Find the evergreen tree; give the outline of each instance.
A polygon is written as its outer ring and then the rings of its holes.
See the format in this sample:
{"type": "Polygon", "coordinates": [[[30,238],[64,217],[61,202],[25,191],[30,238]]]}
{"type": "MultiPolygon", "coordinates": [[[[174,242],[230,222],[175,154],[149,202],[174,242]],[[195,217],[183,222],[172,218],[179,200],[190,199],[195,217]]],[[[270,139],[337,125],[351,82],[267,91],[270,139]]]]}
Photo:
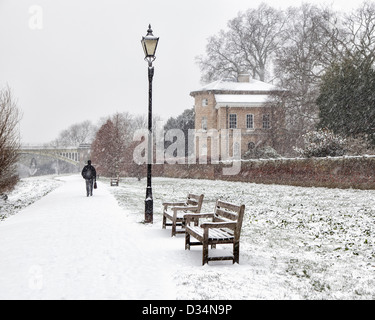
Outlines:
{"type": "Polygon", "coordinates": [[[375,72],[371,63],[368,59],[358,58],[346,58],[340,63],[332,65],[323,76],[320,88],[320,94],[317,100],[317,104],[320,112],[320,119],[319,128],[326,128],[332,130],[334,133],[349,137],[365,137],[375,144],[375,72]]]}
{"type": "MultiPolygon", "coordinates": [[[[190,108],[192,109],[187,109],[183,111],[184,112],[175,118],[171,117],[170,117],[164,127],[165,132],[172,129],[179,129],[183,131],[185,139],[185,156],[189,156],[189,151],[193,151],[193,146],[189,146],[189,142],[193,144],[193,141],[189,141],[189,135],[188,137],[189,129],[194,129],[195,125],[195,113],[194,108],[190,108]]],[[[165,141],[165,149],[167,149],[172,143],[171,141],[165,141]]]]}

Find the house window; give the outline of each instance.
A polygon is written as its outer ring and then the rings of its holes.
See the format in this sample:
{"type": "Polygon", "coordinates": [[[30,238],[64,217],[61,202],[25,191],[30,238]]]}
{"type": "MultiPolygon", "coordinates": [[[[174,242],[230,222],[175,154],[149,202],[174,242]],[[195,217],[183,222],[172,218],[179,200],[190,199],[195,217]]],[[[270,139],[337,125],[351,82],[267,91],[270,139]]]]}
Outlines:
{"type": "Polygon", "coordinates": [[[268,114],[264,114],[263,117],[263,129],[269,129],[270,127],[270,115],[268,114]]]}
{"type": "Polygon", "coordinates": [[[237,115],[235,114],[230,114],[229,117],[229,127],[230,129],[234,129],[237,128],[237,115]]]}
{"type": "Polygon", "coordinates": [[[202,106],[204,107],[208,105],[208,99],[204,98],[206,99],[202,99],[202,106]]]}
{"type": "Polygon", "coordinates": [[[253,129],[254,127],[254,118],[253,114],[247,114],[246,117],[246,128],[249,129],[253,129]]]}
{"type": "Polygon", "coordinates": [[[201,124],[202,126],[202,130],[207,130],[207,117],[203,117],[202,120],[201,124]]]}

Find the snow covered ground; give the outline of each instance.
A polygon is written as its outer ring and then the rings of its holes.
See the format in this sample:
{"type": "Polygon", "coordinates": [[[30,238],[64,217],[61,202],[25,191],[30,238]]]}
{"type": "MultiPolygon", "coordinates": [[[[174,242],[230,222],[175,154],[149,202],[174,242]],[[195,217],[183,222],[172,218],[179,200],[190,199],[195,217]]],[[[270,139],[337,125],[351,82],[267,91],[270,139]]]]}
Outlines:
{"type": "MultiPolygon", "coordinates": [[[[142,224],[145,193],[145,180],[121,179],[119,187],[109,187],[109,180],[101,180],[93,197],[86,198],[82,177],[76,176],[25,178],[9,196],[8,204],[0,209],[0,214],[10,210],[12,214],[0,223],[0,299],[252,299],[375,299],[375,249],[374,245],[375,225],[375,191],[310,188],[219,181],[153,178],[154,210],[154,225],[142,224]],[[166,200],[181,200],[188,192],[205,193],[203,211],[212,211],[216,198],[247,205],[241,238],[240,265],[233,265],[229,262],[213,262],[201,267],[201,247],[194,247],[189,251],[184,251],[184,235],[170,238],[170,230],[161,229],[161,203],[166,200]],[[28,204],[43,196],[41,200],[28,204]]],[[[230,247],[218,246],[217,251],[228,250],[230,247]]]]}
{"type": "Polygon", "coordinates": [[[32,177],[25,179],[21,179],[13,192],[9,194],[8,201],[0,201],[0,221],[8,216],[17,212],[38,200],[62,184],[62,182],[57,180],[53,179],[53,176],[45,176],[41,177],[32,177]]]}

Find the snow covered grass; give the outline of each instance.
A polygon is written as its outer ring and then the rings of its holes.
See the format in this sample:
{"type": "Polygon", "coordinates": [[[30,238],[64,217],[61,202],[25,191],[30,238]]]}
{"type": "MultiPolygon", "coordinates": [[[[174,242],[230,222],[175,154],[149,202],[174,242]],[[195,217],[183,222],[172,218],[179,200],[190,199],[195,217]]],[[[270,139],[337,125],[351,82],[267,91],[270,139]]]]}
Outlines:
{"type": "MultiPolygon", "coordinates": [[[[311,188],[204,180],[188,180],[161,178],[153,178],[154,209],[154,228],[161,228],[162,201],[183,199],[188,192],[205,193],[203,211],[212,211],[216,199],[220,198],[235,203],[247,205],[241,238],[240,265],[232,265],[227,262],[212,262],[209,266],[181,267],[175,275],[179,299],[244,299],[248,298],[265,299],[375,299],[375,249],[374,245],[375,227],[375,190],[348,190],[320,188],[311,188]]],[[[138,221],[143,221],[145,190],[145,180],[122,179],[119,186],[110,189],[117,199],[120,205],[128,211],[134,212],[138,221]]],[[[195,257],[201,254],[200,247],[190,253],[195,257]]],[[[181,238],[181,250],[184,250],[183,236],[176,236],[181,238]]]]}
{"type": "Polygon", "coordinates": [[[4,219],[10,215],[14,214],[31,204],[38,200],[52,191],[63,183],[53,178],[56,176],[40,176],[36,177],[32,177],[23,179],[20,180],[13,191],[9,193],[7,201],[0,201],[0,220],[4,219]]]}
{"type": "MultiPolygon", "coordinates": [[[[375,190],[365,190],[310,188],[205,180],[153,178],[154,214],[154,225],[136,223],[143,221],[146,181],[129,178],[121,179],[119,187],[109,187],[109,180],[100,179],[98,189],[92,198],[86,198],[81,176],[59,177],[61,181],[46,177],[22,179],[0,212],[7,215],[15,213],[59,186],[59,188],[37,203],[16,215],[0,222],[2,241],[0,267],[0,282],[6,292],[2,292],[4,297],[49,298],[132,298],[222,299],[375,299],[375,252],[374,245],[375,223],[375,190]],[[188,192],[205,193],[203,211],[212,211],[217,198],[247,205],[241,238],[240,264],[233,265],[229,262],[213,262],[201,267],[201,247],[194,247],[189,251],[184,251],[184,235],[170,238],[170,229],[161,230],[162,201],[183,199],[188,192]],[[28,283],[28,271],[38,282],[28,283]],[[115,196],[120,208],[109,192],[115,196]]],[[[229,246],[219,246],[209,254],[230,250],[229,246]]]]}

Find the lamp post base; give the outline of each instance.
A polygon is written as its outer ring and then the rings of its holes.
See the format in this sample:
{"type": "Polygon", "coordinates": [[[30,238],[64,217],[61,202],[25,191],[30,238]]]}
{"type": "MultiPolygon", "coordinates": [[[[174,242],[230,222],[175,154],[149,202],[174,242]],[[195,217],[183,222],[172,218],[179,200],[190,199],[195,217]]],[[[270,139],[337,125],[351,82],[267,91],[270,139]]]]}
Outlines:
{"type": "Polygon", "coordinates": [[[145,206],[145,223],[153,223],[153,200],[152,191],[151,187],[147,187],[146,193],[145,206]]]}

